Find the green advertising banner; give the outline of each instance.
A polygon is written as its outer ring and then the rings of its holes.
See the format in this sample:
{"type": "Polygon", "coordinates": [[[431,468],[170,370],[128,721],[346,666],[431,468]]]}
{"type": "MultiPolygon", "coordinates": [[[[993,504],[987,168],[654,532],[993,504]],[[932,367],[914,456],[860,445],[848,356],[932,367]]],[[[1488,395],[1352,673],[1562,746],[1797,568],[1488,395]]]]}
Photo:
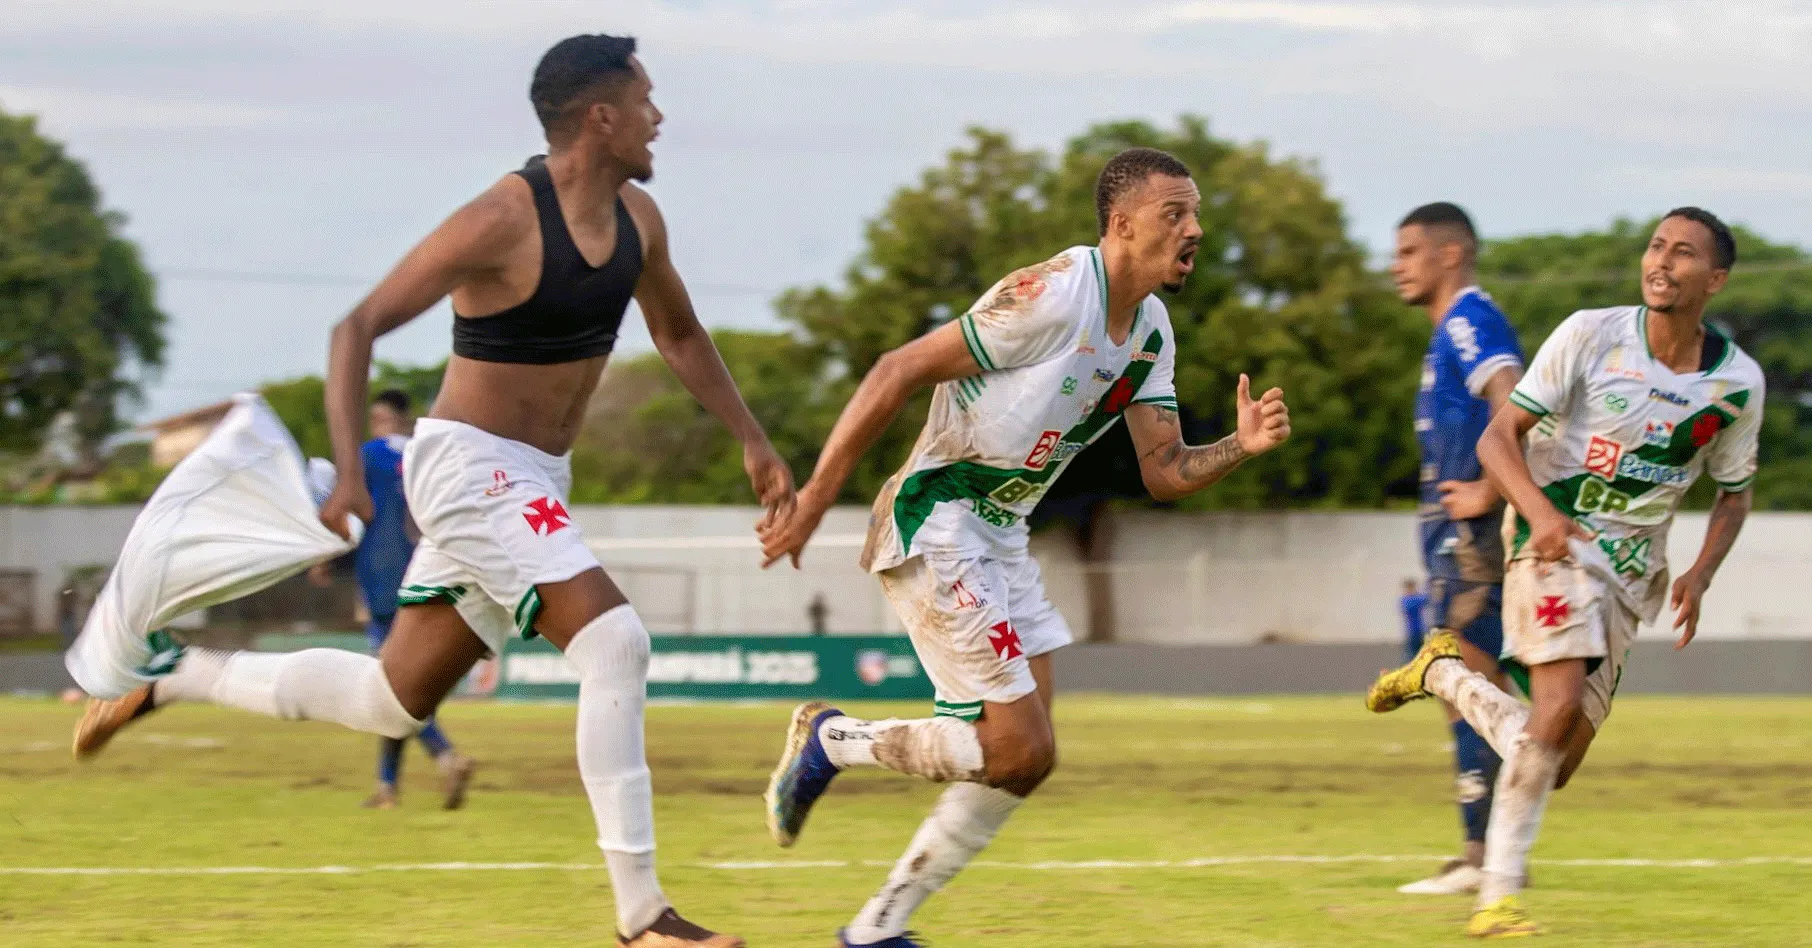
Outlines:
{"type": "MultiPolygon", "coordinates": [[[[653,636],[647,689],[650,698],[740,700],[779,699],[931,699],[934,690],[905,636],[653,636]]],[[[494,696],[505,699],[577,699],[578,671],[544,639],[509,640],[497,670],[494,696]]]]}

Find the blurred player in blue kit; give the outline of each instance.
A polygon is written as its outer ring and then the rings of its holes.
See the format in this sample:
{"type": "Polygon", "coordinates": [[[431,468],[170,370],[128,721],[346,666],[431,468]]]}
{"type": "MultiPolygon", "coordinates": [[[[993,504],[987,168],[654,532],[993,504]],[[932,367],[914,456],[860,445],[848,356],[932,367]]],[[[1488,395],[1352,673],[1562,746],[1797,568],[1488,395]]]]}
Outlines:
{"type": "MultiPolygon", "coordinates": [[[[366,631],[373,653],[379,650],[389,634],[398,609],[398,595],[414,546],[415,529],[404,497],[402,473],[403,451],[412,425],[410,396],[400,390],[390,389],[377,395],[368,413],[371,438],[362,445],[366,485],[373,499],[374,514],[355,553],[356,575],[368,617],[366,631]]],[[[444,808],[457,809],[463,805],[475,763],[457,752],[434,718],[430,718],[416,736],[440,768],[444,808]]],[[[377,790],[362,804],[368,808],[389,809],[397,806],[399,774],[406,740],[380,736],[377,790]]]]}
{"type": "MultiPolygon", "coordinates": [[[[1477,441],[1523,375],[1524,357],[1504,312],[1474,283],[1478,238],[1468,214],[1455,204],[1440,202],[1417,207],[1400,223],[1391,272],[1402,301],[1426,310],[1434,329],[1423,363],[1414,423],[1421,454],[1419,502],[1420,540],[1427,576],[1427,626],[1452,630],[1459,637],[1467,666],[1504,685],[1498,665],[1503,635],[1501,609],[1505,558],[1500,530],[1505,501],[1485,477],[1477,455],[1477,441]]],[[[1459,894],[1476,892],[1481,882],[1485,836],[1500,757],[1450,705],[1447,709],[1456,752],[1456,792],[1466,836],[1464,853],[1431,877],[1399,888],[1408,894],[1459,894]]]]}

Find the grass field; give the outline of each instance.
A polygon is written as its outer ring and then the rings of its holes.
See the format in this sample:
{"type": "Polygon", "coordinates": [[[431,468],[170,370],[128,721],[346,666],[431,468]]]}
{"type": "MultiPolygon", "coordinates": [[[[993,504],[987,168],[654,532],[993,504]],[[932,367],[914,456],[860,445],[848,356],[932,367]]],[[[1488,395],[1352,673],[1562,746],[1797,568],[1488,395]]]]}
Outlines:
{"type": "MultiPolygon", "coordinates": [[[[357,808],[369,785],[372,740],[327,726],[277,722],[208,707],[176,707],[140,723],[93,764],[73,765],[65,748],[75,709],[46,700],[0,699],[0,944],[13,948],[103,945],[236,946],[598,946],[612,943],[610,898],[571,754],[570,707],[456,704],[442,717],[454,739],[484,762],[468,810],[436,810],[428,762],[412,748],[401,810],[380,813],[357,808]],[[27,874],[16,868],[384,867],[419,868],[343,873],[27,874]],[[446,862],[560,864],[525,868],[422,868],[446,862]]],[[[1375,719],[1353,697],[1193,700],[1060,697],[1060,768],[978,864],[930,902],[915,922],[938,946],[1351,946],[1459,943],[1468,900],[1397,896],[1392,887],[1426,872],[1456,845],[1449,758],[1438,712],[1426,705],[1375,719]],[[1294,862],[1243,857],[1408,857],[1294,862]]],[[[1812,700],[1623,699],[1593,757],[1550,808],[1528,902],[1553,933],[1543,944],[1610,946],[1812,945],[1812,700]],[[1568,864],[1624,858],[1664,864],[1568,864]]],[[[796,850],[781,852],[766,839],[758,798],[787,714],[785,706],[657,706],[648,720],[664,880],[682,911],[764,946],[823,946],[879,881],[933,800],[936,788],[887,772],[847,775],[825,800],[796,850]]],[[[922,707],[862,706],[857,713],[923,714],[922,707]]]]}

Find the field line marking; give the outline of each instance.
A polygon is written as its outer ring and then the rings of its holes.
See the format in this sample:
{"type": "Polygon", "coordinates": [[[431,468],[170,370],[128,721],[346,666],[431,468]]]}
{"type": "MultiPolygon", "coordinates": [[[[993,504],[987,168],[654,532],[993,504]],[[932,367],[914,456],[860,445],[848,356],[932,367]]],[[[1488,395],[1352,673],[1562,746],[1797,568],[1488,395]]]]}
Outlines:
{"type": "MultiPolygon", "coordinates": [[[[451,862],[355,866],[333,865],[305,867],[238,866],[149,867],[0,867],[0,875],[99,876],[319,875],[401,872],[599,871],[605,868],[599,864],[542,862],[451,862]]],[[[1355,854],[1351,855],[1270,855],[1207,857],[1177,860],[1098,860],[1010,862],[979,860],[970,865],[974,868],[1026,871],[1108,871],[1186,869],[1244,865],[1433,862],[1449,858],[1442,855],[1399,855],[1355,854]]],[[[1662,859],[1624,858],[1535,859],[1532,864],[1555,867],[1709,869],[1772,865],[1812,866],[1812,857],[1758,856],[1719,859],[1707,858],[1662,859]]],[[[797,861],[733,861],[693,864],[693,868],[737,872],[892,866],[886,861],[801,860],[797,861]]]]}

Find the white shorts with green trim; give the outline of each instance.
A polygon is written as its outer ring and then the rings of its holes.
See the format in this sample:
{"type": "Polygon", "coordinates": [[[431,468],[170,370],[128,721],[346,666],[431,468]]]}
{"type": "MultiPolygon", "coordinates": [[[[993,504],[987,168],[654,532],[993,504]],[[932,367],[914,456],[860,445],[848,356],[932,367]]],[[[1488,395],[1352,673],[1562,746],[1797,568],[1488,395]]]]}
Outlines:
{"type": "Polygon", "coordinates": [[[462,423],[438,419],[421,419],[404,451],[404,492],[421,534],[397,598],[401,607],[442,601],[454,604],[467,624],[496,653],[511,635],[530,636],[541,605],[536,585],[565,581],[599,565],[567,512],[565,500],[571,485],[570,460],[462,423]]]}
{"type": "Polygon", "coordinates": [[[1581,710],[1596,731],[1607,720],[1627,657],[1637,635],[1641,617],[1627,606],[1602,577],[1569,559],[1554,563],[1520,558],[1507,566],[1503,595],[1504,655],[1526,667],[1570,659],[1584,659],[1588,665],[1581,710]]]}
{"type": "Polygon", "coordinates": [[[982,714],[983,702],[1010,703],[1036,690],[1027,659],[1059,649],[1072,641],[1072,633],[1060,612],[1047,600],[1037,564],[1025,551],[1010,555],[961,558],[920,555],[878,574],[885,592],[897,612],[936,691],[935,713],[973,721],[982,714]]]}

